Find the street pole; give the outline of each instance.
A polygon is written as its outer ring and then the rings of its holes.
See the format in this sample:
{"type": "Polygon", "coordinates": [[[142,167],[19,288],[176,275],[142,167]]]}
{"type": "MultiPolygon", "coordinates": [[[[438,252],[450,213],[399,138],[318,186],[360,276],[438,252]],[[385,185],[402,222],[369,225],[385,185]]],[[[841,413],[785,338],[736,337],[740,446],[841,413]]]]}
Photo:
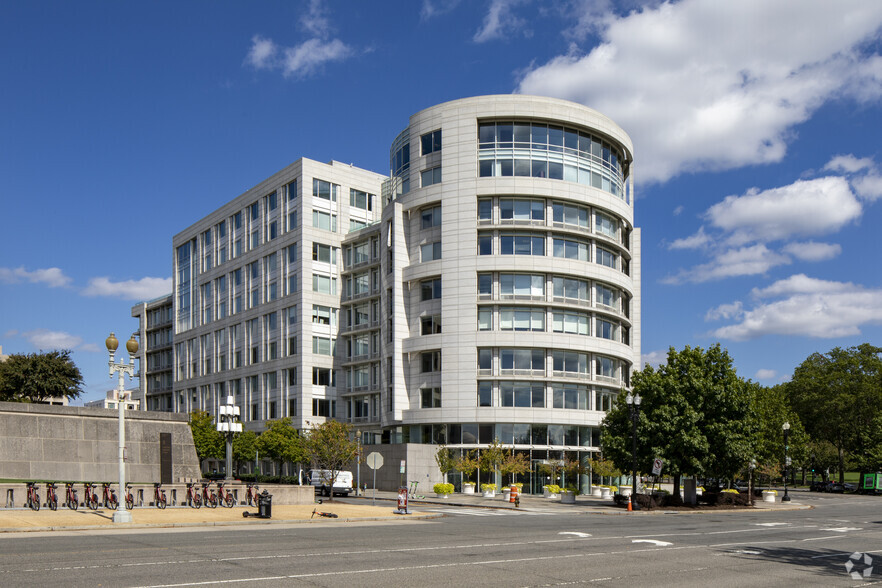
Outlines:
{"type": "Polygon", "coordinates": [[[361,454],[361,436],[362,434],[360,430],[356,430],[357,452],[356,458],[357,462],[357,477],[356,496],[361,494],[360,472],[361,454]]]}
{"type": "Polygon", "coordinates": [[[790,426],[789,422],[785,422],[782,427],[784,434],[784,454],[785,458],[784,473],[784,495],[781,502],[790,502],[791,500],[788,493],[787,479],[790,463],[790,459],[788,455],[789,445],[789,434],[790,426]]]}
{"type": "Polygon", "coordinates": [[[232,480],[232,458],[233,452],[232,448],[233,434],[242,432],[242,424],[236,421],[240,414],[240,408],[234,402],[234,396],[227,396],[225,405],[218,406],[217,423],[217,431],[225,434],[226,442],[225,469],[225,480],[232,480]]]}
{"type": "Polygon", "coordinates": [[[639,394],[632,396],[630,392],[626,396],[626,402],[629,408],[629,413],[632,425],[632,497],[631,501],[632,505],[632,510],[639,510],[640,508],[636,500],[637,492],[637,480],[636,476],[637,466],[637,442],[636,433],[639,414],[639,407],[642,400],[639,394]]]}
{"type": "Polygon", "coordinates": [[[110,335],[105,341],[110,357],[108,365],[110,377],[118,373],[117,401],[118,413],[118,468],[119,484],[118,505],[112,516],[113,523],[129,523],[133,521],[131,513],[127,510],[125,502],[126,491],[125,478],[125,385],[125,375],[134,378],[134,357],[138,350],[139,346],[133,334],[126,344],[126,348],[129,354],[129,364],[121,360],[118,364],[114,363],[114,356],[118,346],[118,340],[112,331],[110,335]]]}

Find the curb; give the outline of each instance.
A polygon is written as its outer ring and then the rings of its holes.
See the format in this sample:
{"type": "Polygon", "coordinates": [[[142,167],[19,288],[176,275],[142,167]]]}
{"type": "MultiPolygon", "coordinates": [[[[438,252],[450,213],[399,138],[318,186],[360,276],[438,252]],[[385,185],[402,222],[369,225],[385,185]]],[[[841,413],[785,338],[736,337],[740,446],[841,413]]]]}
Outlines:
{"type": "Polygon", "coordinates": [[[330,519],[280,519],[272,520],[253,518],[242,521],[216,521],[196,522],[124,524],[124,526],[108,525],[51,526],[44,527],[0,528],[0,534],[11,533],[45,532],[66,531],[87,531],[174,528],[213,527],[238,526],[261,524],[266,525],[290,524],[351,523],[369,521],[423,520],[442,518],[443,513],[427,513],[425,514],[410,514],[405,518],[400,515],[384,517],[344,518],[330,519]]]}

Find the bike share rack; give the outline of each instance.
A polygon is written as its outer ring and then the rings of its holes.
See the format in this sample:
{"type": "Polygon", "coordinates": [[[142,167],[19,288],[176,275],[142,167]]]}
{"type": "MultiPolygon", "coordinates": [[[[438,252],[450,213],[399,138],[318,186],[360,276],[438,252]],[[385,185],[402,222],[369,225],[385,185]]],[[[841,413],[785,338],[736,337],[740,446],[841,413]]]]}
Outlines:
{"type": "Polygon", "coordinates": [[[7,491],[6,504],[6,508],[13,508],[14,506],[14,489],[10,488],[7,491]]]}

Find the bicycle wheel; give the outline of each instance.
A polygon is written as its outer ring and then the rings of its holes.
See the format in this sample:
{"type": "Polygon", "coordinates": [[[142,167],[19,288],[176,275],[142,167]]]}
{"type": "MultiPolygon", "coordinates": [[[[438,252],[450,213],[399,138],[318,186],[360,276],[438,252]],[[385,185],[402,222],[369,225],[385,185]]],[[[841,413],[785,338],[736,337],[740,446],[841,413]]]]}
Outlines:
{"type": "Polygon", "coordinates": [[[74,492],[72,496],[68,501],[68,508],[72,510],[77,510],[78,508],[78,498],[75,492],[74,492]]]}
{"type": "Polygon", "coordinates": [[[30,500],[30,505],[33,511],[39,511],[41,506],[39,497],[37,495],[35,498],[30,500]]]}
{"type": "Polygon", "coordinates": [[[99,505],[97,497],[95,494],[90,494],[92,495],[88,496],[87,501],[88,505],[91,510],[97,510],[99,505]]]}
{"type": "Polygon", "coordinates": [[[208,497],[206,501],[206,505],[210,508],[217,508],[218,504],[218,499],[216,495],[217,494],[211,493],[208,497]]]}
{"type": "Polygon", "coordinates": [[[132,510],[134,506],[134,502],[133,497],[130,493],[126,498],[126,507],[127,509],[132,510]]]}
{"type": "Polygon", "coordinates": [[[197,493],[196,495],[195,493],[193,500],[193,504],[194,508],[198,509],[201,508],[202,504],[202,500],[201,495],[197,493]]]}
{"type": "Polygon", "coordinates": [[[234,506],[235,502],[232,493],[227,493],[224,500],[224,504],[227,508],[231,508],[234,506]]]}
{"type": "Polygon", "coordinates": [[[49,496],[51,497],[47,497],[47,506],[53,511],[57,510],[58,505],[57,498],[53,496],[49,496]]]}
{"type": "Polygon", "coordinates": [[[112,510],[116,510],[117,509],[119,504],[118,501],[115,496],[112,495],[109,500],[109,505],[112,510]]]}
{"type": "Polygon", "coordinates": [[[157,508],[161,509],[165,509],[167,505],[167,501],[164,492],[159,495],[159,496],[156,502],[156,504],[157,508]]]}

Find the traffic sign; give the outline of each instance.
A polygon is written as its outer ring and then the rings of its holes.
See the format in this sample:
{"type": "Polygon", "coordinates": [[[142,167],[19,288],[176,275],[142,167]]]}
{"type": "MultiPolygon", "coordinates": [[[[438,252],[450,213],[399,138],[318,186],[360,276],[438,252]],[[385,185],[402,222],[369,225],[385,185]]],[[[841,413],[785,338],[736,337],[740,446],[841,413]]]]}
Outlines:
{"type": "Polygon", "coordinates": [[[370,468],[374,470],[378,469],[383,466],[384,461],[383,457],[380,453],[376,452],[372,452],[367,456],[365,461],[370,468]]]}
{"type": "Polygon", "coordinates": [[[661,473],[663,465],[663,460],[659,458],[656,458],[653,463],[652,474],[653,475],[658,477],[661,473]]]}

